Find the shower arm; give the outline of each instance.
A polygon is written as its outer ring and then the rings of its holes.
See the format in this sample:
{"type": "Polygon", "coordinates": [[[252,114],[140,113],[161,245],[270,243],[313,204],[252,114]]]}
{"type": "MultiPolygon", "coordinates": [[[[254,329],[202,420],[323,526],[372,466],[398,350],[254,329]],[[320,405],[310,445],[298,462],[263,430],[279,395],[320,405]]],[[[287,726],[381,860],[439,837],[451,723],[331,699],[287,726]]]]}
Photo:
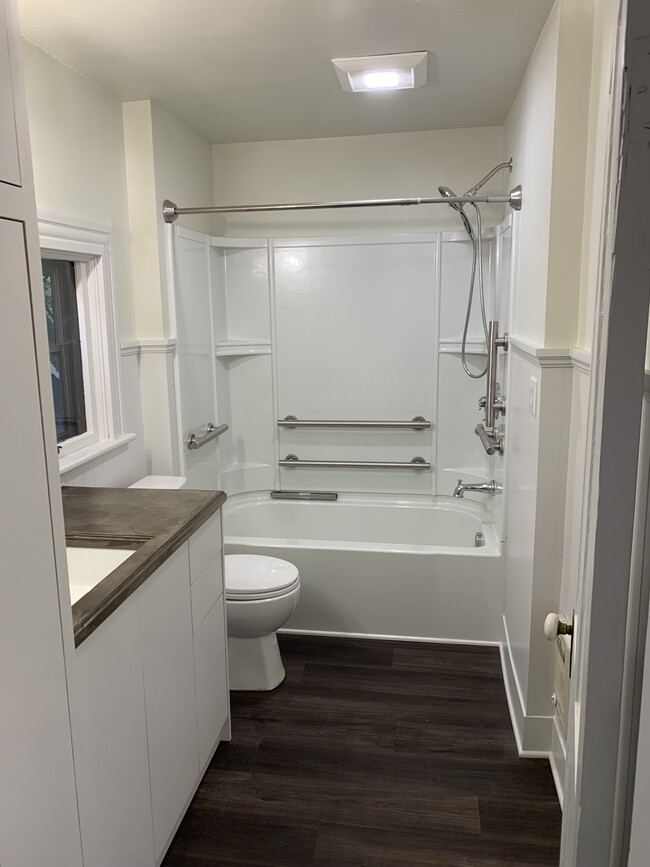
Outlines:
{"type": "Polygon", "coordinates": [[[512,169],[513,161],[511,157],[508,161],[500,163],[496,166],[484,177],[475,185],[468,190],[464,195],[467,197],[474,197],[479,190],[496,174],[500,171],[507,168],[512,173],[512,169]]]}

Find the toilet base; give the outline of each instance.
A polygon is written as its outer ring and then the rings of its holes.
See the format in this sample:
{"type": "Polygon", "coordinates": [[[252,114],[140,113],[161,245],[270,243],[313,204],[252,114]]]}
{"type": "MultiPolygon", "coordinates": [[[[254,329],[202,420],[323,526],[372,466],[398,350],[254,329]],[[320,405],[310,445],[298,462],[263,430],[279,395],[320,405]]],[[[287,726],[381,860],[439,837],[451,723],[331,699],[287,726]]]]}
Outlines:
{"type": "Polygon", "coordinates": [[[249,638],[228,637],[229,670],[230,690],[235,691],[251,690],[264,691],[271,690],[278,686],[285,678],[285,671],[281,658],[277,638],[275,632],[261,637],[249,638]]]}

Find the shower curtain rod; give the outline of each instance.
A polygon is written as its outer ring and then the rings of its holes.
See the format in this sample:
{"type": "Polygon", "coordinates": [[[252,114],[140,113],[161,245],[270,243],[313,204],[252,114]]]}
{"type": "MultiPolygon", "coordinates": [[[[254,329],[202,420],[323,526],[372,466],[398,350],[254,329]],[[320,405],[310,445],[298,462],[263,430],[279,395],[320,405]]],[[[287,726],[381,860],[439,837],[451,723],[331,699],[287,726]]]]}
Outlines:
{"type": "Polygon", "coordinates": [[[505,203],[518,212],[522,208],[522,186],[517,186],[506,195],[429,197],[321,202],[253,205],[229,206],[212,206],[188,208],[180,208],[168,199],[163,202],[163,215],[166,223],[173,223],[180,215],[243,213],[331,209],[438,204],[451,205],[505,203]]]}

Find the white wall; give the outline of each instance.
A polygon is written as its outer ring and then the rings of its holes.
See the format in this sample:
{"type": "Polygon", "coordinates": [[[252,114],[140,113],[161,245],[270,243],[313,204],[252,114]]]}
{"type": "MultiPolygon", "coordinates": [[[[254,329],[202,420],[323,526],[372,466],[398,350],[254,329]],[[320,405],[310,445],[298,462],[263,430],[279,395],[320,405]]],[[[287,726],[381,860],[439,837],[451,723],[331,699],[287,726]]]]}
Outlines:
{"type": "Polygon", "coordinates": [[[126,340],[135,335],[125,162],[121,103],[73,70],[64,66],[37,48],[22,41],[37,208],[56,214],[91,221],[111,224],[113,228],[114,280],[119,338],[126,340]]]}
{"type": "MultiPolygon", "coordinates": [[[[74,219],[105,223],[112,225],[112,260],[118,339],[127,340],[135,335],[135,324],[123,127],[121,103],[107,94],[87,79],[23,40],[23,57],[27,87],[27,96],[37,208],[74,219]]],[[[135,438],[117,449],[92,460],[83,466],[62,474],[61,483],[80,485],[122,485],[130,483],[146,473],[137,358],[121,360],[122,407],[125,433],[136,434],[135,438]]]]}
{"type": "Polygon", "coordinates": [[[504,128],[504,155],[513,156],[512,184],[522,184],[524,192],[523,208],[518,220],[518,260],[511,323],[512,333],[526,340],[544,344],[548,279],[548,266],[555,115],[557,58],[560,20],[558,3],[556,3],[542,32],[532,55],[521,87],[506,120],[504,128]]]}
{"type": "MultiPolygon", "coordinates": [[[[213,145],[214,201],[219,205],[407,197],[437,195],[437,185],[446,185],[461,194],[490,170],[502,158],[502,127],[490,127],[401,133],[352,137],[213,145]]],[[[309,212],[290,214],[229,215],[221,232],[232,236],[275,237],[322,235],[328,234],[433,231],[458,228],[460,221],[450,208],[433,205],[416,207],[309,212]]],[[[484,208],[485,225],[495,225],[501,221],[503,210],[499,205],[484,208]]],[[[492,181],[486,190],[500,192],[509,189],[509,178],[505,173],[492,181]]],[[[200,203],[177,201],[179,205],[200,203]]]]}
{"type": "Polygon", "coordinates": [[[585,174],[584,229],[577,345],[588,349],[592,346],[594,326],[595,299],[600,258],[603,195],[605,190],[610,124],[610,85],[615,53],[619,0],[600,0],[595,6],[588,127],[589,131],[585,174]]]}
{"type": "MultiPolygon", "coordinates": [[[[130,218],[132,227],[132,251],[136,328],[139,340],[143,341],[140,368],[148,472],[166,474],[178,472],[178,459],[176,417],[166,408],[176,406],[176,386],[172,363],[173,347],[167,342],[175,327],[170,315],[168,261],[168,236],[171,230],[162,219],[162,201],[170,198],[178,203],[212,204],[212,157],[210,144],[151,100],[123,104],[130,218]]],[[[181,218],[178,224],[204,232],[210,231],[214,221],[208,217],[181,218]]]]}
{"type": "MultiPolygon", "coordinates": [[[[177,203],[212,204],[212,157],[210,144],[154,102],[144,100],[123,104],[129,213],[132,229],[132,261],[137,337],[147,339],[166,337],[170,332],[167,274],[167,227],[162,218],[162,201],[169,198],[177,203]]],[[[210,217],[182,217],[177,224],[198,231],[209,232],[214,225],[210,217]]]]}

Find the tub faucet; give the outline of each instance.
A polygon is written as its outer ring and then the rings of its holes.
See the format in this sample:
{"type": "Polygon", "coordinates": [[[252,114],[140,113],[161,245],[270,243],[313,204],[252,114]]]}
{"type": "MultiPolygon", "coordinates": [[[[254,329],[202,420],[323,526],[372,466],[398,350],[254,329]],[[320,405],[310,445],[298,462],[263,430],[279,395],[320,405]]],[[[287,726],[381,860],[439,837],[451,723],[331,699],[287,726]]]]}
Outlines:
{"type": "Polygon", "coordinates": [[[459,498],[463,498],[466,491],[486,493],[492,496],[502,493],[503,489],[503,486],[497,483],[494,479],[488,482],[473,484],[463,484],[462,479],[458,479],[458,482],[453,492],[453,496],[459,498]]]}

